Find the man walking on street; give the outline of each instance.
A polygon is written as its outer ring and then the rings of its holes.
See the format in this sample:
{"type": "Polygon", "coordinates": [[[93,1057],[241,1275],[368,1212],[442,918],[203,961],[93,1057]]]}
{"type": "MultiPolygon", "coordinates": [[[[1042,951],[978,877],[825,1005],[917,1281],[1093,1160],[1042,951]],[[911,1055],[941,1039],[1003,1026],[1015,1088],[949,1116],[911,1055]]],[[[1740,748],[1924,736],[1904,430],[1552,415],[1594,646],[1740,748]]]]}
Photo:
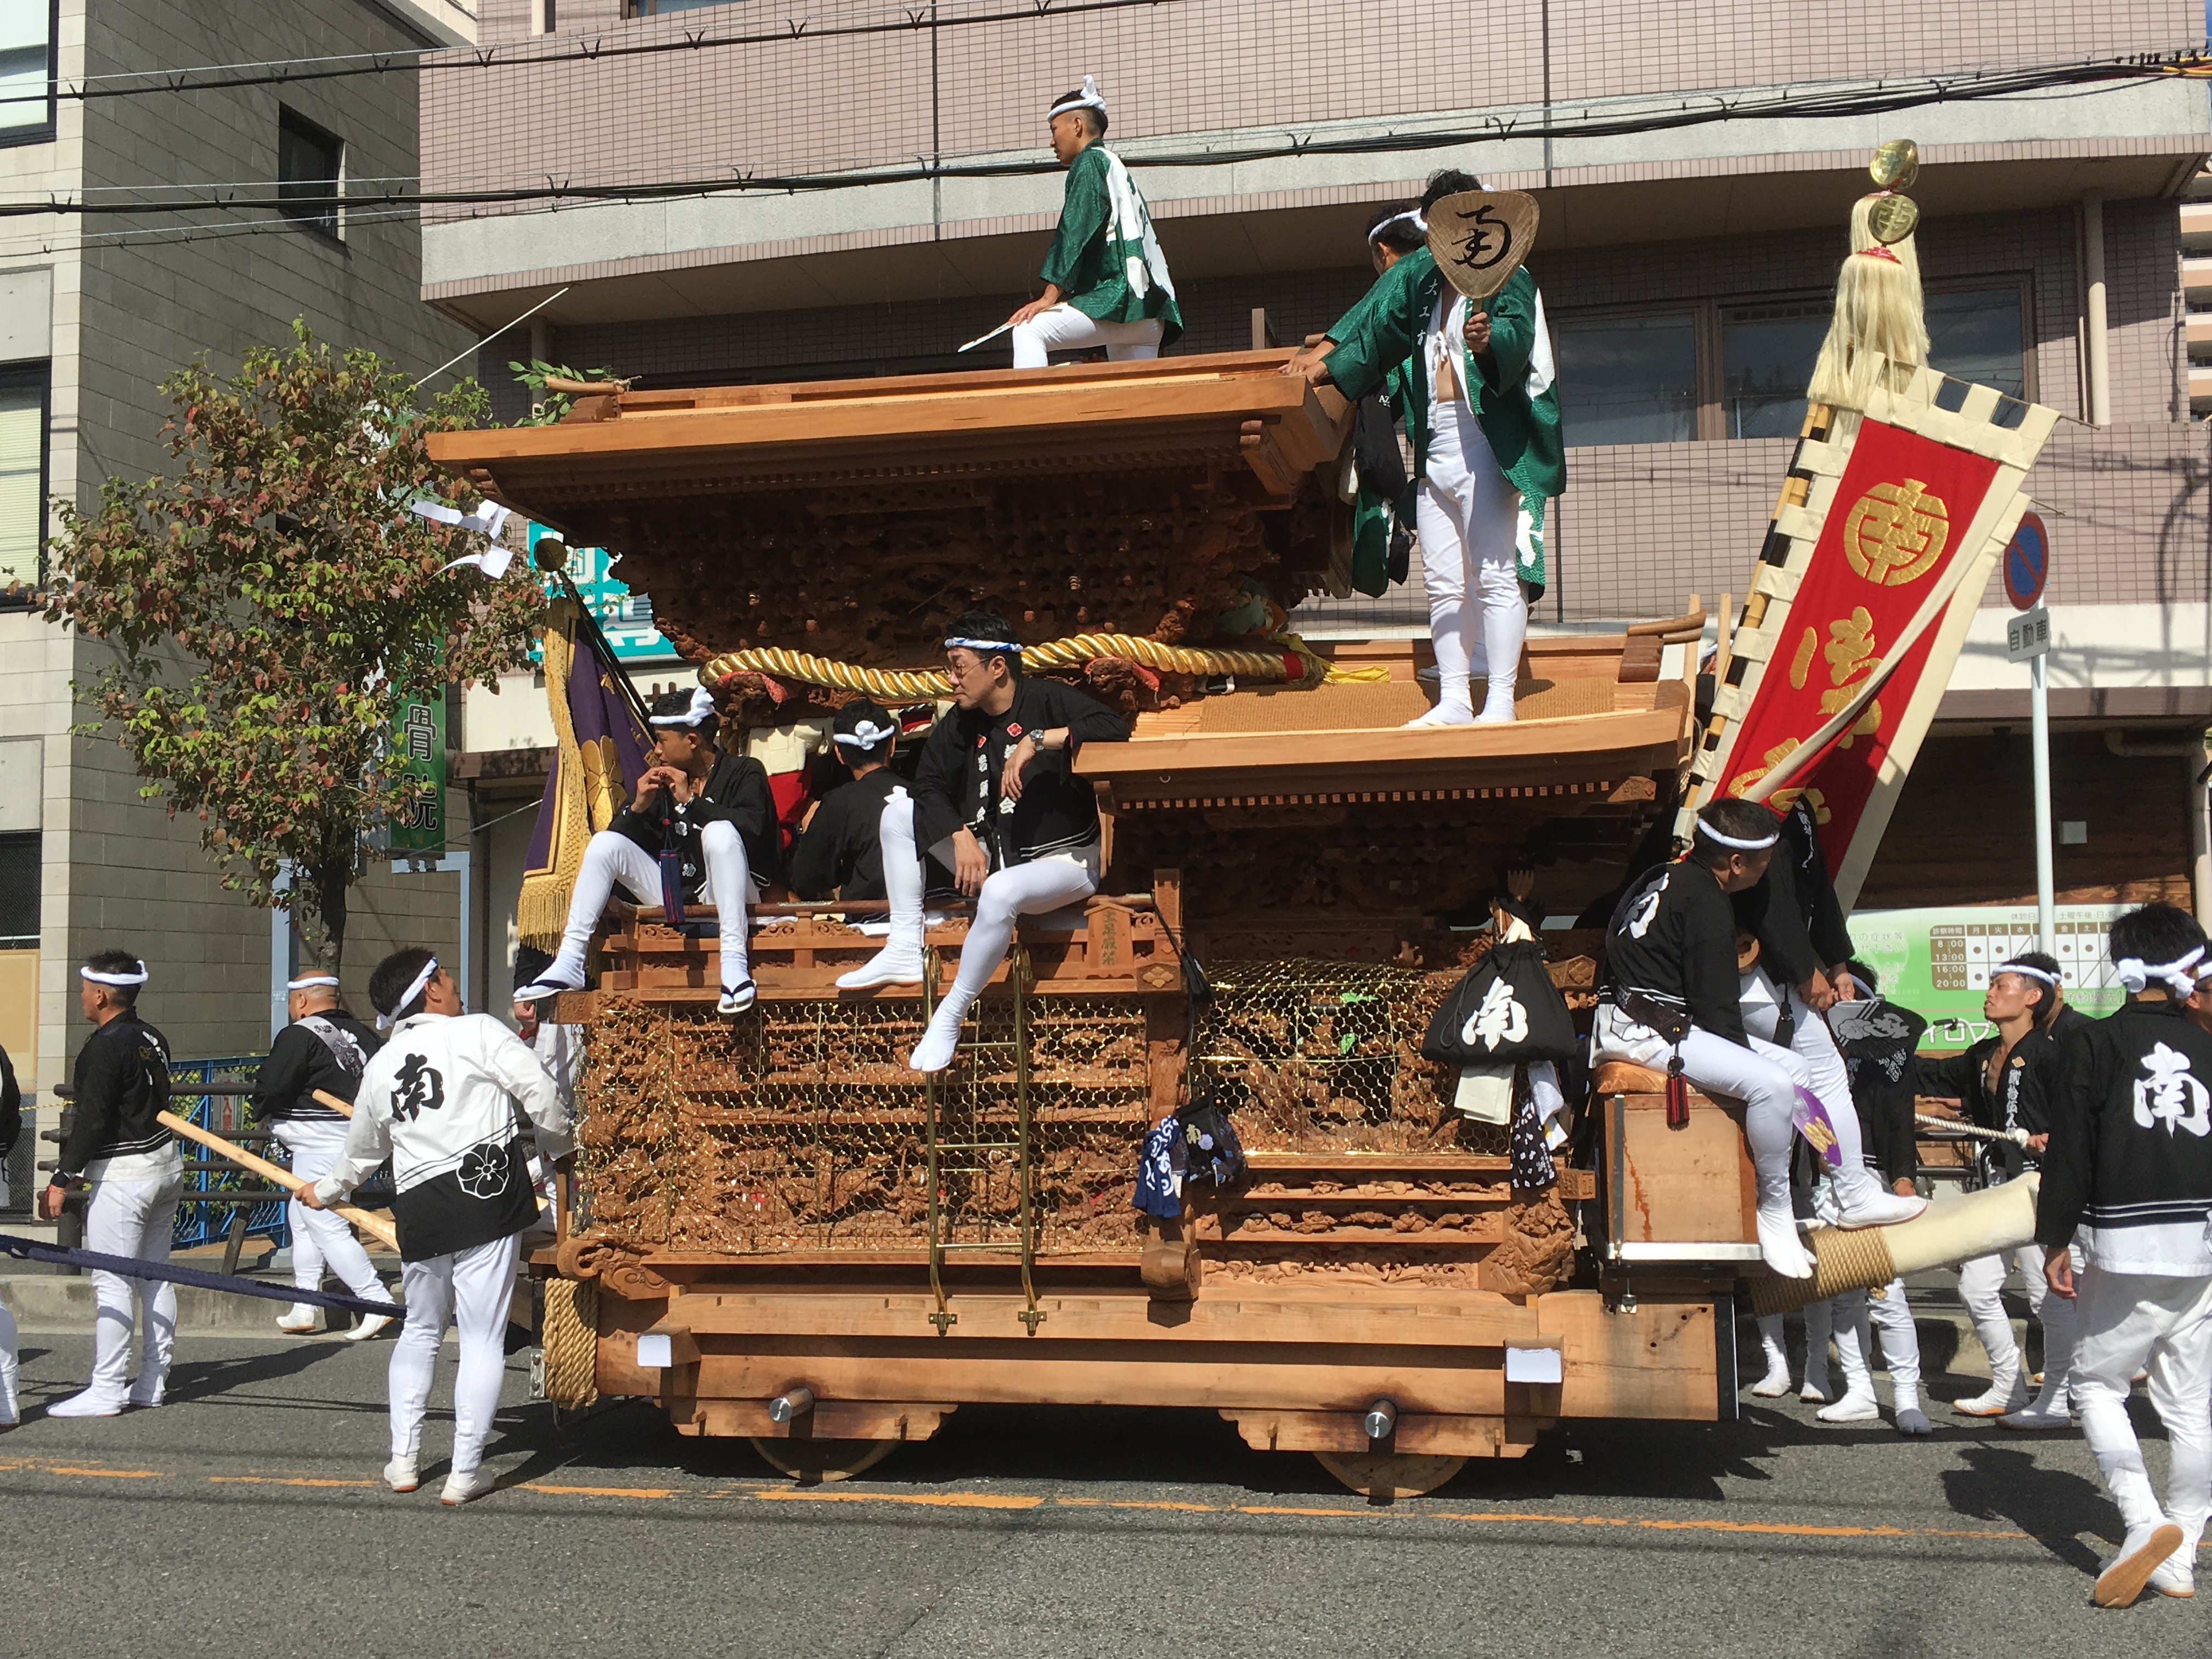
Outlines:
{"type": "MultiPolygon", "coordinates": [[[[318,1093],[351,1102],[368,1060],[380,1045],[374,1035],[341,1006],[336,975],[314,971],[288,982],[289,1024],[275,1039],[258,1073],[252,1101],[252,1114],[291,1154],[291,1171],[302,1180],[318,1180],[331,1170],[343,1149],[348,1118],[317,1098],[318,1093]]],[[[348,1224],[328,1211],[310,1208],[295,1198],[288,1205],[295,1288],[319,1291],[327,1266],[355,1297],[371,1302],[388,1302],[388,1291],[348,1224]]],[[[280,1331],[302,1334],[316,1328],[317,1311],[310,1304],[296,1303],[276,1322],[280,1331]]],[[[389,1316],[363,1317],[347,1335],[349,1341],[373,1338],[392,1322],[389,1316]]]]}
{"type": "Polygon", "coordinates": [[[2169,904],[2150,904],[2115,920],[2109,933],[2113,970],[2130,999],[2112,1018],[2081,1027],[2063,1045],[2036,1212],[2049,1290],[2079,1304],[2070,1389],[2090,1448],[2126,1529],[2120,1549],[2101,1569],[2092,1598],[2100,1607],[2128,1606],[2147,1585],[2169,1596],[2192,1596],[2194,1559],[2212,1502],[2212,1036],[2185,1017],[2207,942],[2193,918],[2169,904]],[[2164,1508],[2154,1491],[2128,1411],[2133,1376],[2147,1368],[2150,1401],[2167,1432],[2168,1470],[2164,1508]]]}

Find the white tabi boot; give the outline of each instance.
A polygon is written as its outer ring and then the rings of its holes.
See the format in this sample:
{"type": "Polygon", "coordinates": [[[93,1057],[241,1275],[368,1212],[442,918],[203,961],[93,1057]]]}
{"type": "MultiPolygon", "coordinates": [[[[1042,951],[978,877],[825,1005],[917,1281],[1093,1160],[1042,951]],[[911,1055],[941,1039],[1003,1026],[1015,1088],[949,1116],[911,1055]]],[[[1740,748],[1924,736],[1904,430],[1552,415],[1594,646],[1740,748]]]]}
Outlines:
{"type": "Polygon", "coordinates": [[[1817,1419],[1826,1425],[1842,1425],[1878,1421],[1880,1414],[1867,1353],[1867,1335],[1863,1292],[1850,1292],[1830,1299],[1835,1343],[1845,1380],[1845,1391],[1839,1399],[1817,1411],[1817,1419]]]}
{"type": "Polygon", "coordinates": [[[1760,1342],[1767,1368],[1765,1375],[1751,1387],[1750,1392],[1758,1398],[1779,1398],[1789,1394],[1790,1383],[1783,1315],[1759,1316],[1757,1322],[1760,1342]]]}
{"type": "Polygon", "coordinates": [[[1978,1395],[1954,1401],[1954,1409],[1963,1415],[1986,1418],[2001,1418],[2008,1414],[2020,1413],[2027,1402],[2027,1387],[2021,1375],[2021,1362],[2016,1350],[2009,1358],[1992,1364],[1992,1376],[1989,1388],[1978,1395]]]}
{"type": "Polygon", "coordinates": [[[1778,1166],[1772,1170],[1759,1170],[1757,1181],[1756,1234],[1763,1261],[1771,1270],[1784,1278],[1803,1279],[1812,1277],[1814,1263],[1800,1239],[1798,1224],[1791,1205],[1787,1149],[1771,1161],[1778,1166]]]}
{"type": "Polygon", "coordinates": [[[924,976],[924,875],[914,838],[912,799],[903,788],[895,788],[886,799],[878,823],[885,889],[890,903],[890,933],[884,945],[869,963],[839,977],[836,983],[841,989],[866,989],[883,986],[920,983],[924,976]]]}

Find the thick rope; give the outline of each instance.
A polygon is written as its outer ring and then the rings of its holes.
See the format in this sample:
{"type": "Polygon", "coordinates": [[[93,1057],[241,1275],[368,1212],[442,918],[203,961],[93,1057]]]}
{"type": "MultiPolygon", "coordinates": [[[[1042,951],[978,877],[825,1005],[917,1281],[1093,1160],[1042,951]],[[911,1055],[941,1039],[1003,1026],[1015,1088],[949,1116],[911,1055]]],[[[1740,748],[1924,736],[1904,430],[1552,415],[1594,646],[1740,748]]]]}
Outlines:
{"type": "MultiPolygon", "coordinates": [[[[1369,682],[1388,678],[1387,669],[1343,670],[1327,664],[1293,635],[1280,638],[1273,650],[1184,647],[1127,634],[1085,634],[1023,647],[1024,670],[1081,667],[1101,659],[1125,659],[1151,669],[1200,676],[1229,675],[1247,679],[1315,685],[1325,683],[1369,682]]],[[[938,700],[951,696],[950,683],[940,670],[884,670],[836,661],[802,652],[769,647],[725,653],[712,659],[702,671],[702,682],[714,686],[739,673],[751,672],[894,700],[938,700]]]]}
{"type": "Polygon", "coordinates": [[[576,1410],[590,1406],[599,1398],[596,1388],[596,1282],[556,1278],[545,1282],[541,1340],[544,1360],[544,1390],[547,1399],[560,1409],[576,1410]]]}
{"type": "Polygon", "coordinates": [[[1843,1291],[1887,1285],[1897,1274],[1883,1229],[1845,1230],[1824,1226],[1812,1231],[1808,1238],[1814,1261],[1814,1273],[1808,1279],[1792,1279],[1774,1275],[1754,1276],[1748,1280],[1753,1310],[1759,1316],[1793,1311],[1843,1291]]]}

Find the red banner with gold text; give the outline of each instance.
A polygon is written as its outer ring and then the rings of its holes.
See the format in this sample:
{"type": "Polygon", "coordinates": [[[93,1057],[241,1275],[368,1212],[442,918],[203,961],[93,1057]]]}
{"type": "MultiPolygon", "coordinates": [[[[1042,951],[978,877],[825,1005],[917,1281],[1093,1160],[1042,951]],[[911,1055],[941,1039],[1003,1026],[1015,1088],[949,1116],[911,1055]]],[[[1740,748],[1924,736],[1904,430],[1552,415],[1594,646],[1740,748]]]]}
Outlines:
{"type": "MultiPolygon", "coordinates": [[[[1863,422],[1782,629],[1730,748],[1722,793],[1740,796],[1849,703],[1887,655],[1954,562],[1977,556],[1967,536],[2001,468],[1995,460],[1870,419],[1863,422]]],[[[1919,635],[1856,721],[1768,800],[1779,811],[1803,793],[1812,799],[1832,868],[1839,867],[1874,790],[1883,758],[1924,671],[1942,626],[1938,619],[1919,635]]]]}

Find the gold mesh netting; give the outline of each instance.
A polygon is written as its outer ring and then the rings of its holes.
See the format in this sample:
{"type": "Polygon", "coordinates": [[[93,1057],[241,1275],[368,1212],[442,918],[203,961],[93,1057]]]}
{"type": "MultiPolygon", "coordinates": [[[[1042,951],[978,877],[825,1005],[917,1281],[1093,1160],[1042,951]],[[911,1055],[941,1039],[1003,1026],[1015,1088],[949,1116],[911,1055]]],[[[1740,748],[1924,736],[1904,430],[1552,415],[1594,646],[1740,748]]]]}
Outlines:
{"type": "MultiPolygon", "coordinates": [[[[921,1029],[919,1000],[776,1001],[732,1025],[703,1005],[658,1006],[616,996],[601,1005],[584,1083],[583,1162],[595,1235],[639,1248],[738,1253],[921,1250],[929,1239],[926,1085],[902,1064],[921,1029]]],[[[1248,1151],[1461,1152],[1504,1158],[1510,1129],[1467,1119],[1450,1105],[1451,1073],[1419,1055],[1421,1036],[1459,972],[1296,959],[1210,963],[1214,997],[1201,1007],[1190,1065],[1192,1092],[1225,1106],[1248,1151]]],[[[1320,1273],[1381,1282],[1410,1279],[1511,1290],[1548,1288],[1565,1268],[1572,1224],[1553,1192],[1512,1193],[1502,1167],[1431,1179],[1310,1183],[1322,1203],[1268,1199],[1267,1176],[1250,1188],[1267,1216],[1218,1267],[1230,1278],[1320,1273]],[[1507,1207],[1506,1235],[1480,1264],[1370,1237],[1386,1229],[1407,1246],[1475,1239],[1479,1212],[1507,1207]]],[[[1139,1147],[1152,1121],[1145,1004],[1127,996],[1047,995],[1029,999],[1033,1211],[1039,1255],[1133,1251],[1139,1220],[1130,1203],[1139,1147]]],[[[941,1237],[949,1243],[1018,1248],[1020,1194],[1012,999],[997,993],[983,1000],[956,1062],[939,1080],[941,1237]]]]}
{"type": "MultiPolygon", "coordinates": [[[[757,1016],[731,1024],[704,1006],[660,1006],[610,998],[595,1024],[584,1091],[588,1115],[580,1137],[595,1231],[604,1237],[671,1249],[734,1252],[915,1250],[928,1239],[927,1085],[903,1062],[921,1033],[919,1000],[763,1001],[757,1016]]],[[[1134,999],[1056,995],[1030,998],[1033,1209],[1040,1254],[1134,1249],[1137,1213],[1130,1206],[1139,1146],[1150,1121],[1145,1006],[1134,999]]],[[[979,1004],[954,1065],[938,1079],[942,1238],[950,1243],[1018,1245],[1020,1188],[1012,999],[993,994],[979,1004]]]]}
{"type": "Polygon", "coordinates": [[[1295,959],[1212,963],[1206,969],[1216,996],[1201,1012],[1192,1066],[1194,1095],[1210,1095],[1230,1108],[1239,1136],[1248,1150],[1458,1151],[1503,1156],[1510,1150],[1509,1127],[1474,1122],[1452,1109],[1444,1094],[1456,1080],[1448,1070],[1423,1058],[1419,1045],[1437,1007],[1461,976],[1461,969],[1433,974],[1394,965],[1295,959]]]}

